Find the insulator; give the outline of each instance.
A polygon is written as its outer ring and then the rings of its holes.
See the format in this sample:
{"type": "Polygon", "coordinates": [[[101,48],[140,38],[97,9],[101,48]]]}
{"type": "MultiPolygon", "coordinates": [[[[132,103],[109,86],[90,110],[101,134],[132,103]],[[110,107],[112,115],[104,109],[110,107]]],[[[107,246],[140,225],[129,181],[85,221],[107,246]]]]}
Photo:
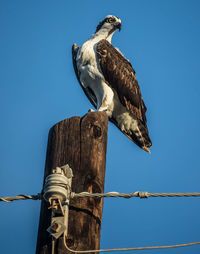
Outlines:
{"type": "Polygon", "coordinates": [[[69,198],[69,180],[66,176],[62,174],[58,174],[54,173],[55,174],[50,174],[50,175],[46,177],[45,181],[44,192],[43,196],[46,201],[49,201],[49,198],[57,198],[61,200],[62,201],[64,201],[69,198]]]}

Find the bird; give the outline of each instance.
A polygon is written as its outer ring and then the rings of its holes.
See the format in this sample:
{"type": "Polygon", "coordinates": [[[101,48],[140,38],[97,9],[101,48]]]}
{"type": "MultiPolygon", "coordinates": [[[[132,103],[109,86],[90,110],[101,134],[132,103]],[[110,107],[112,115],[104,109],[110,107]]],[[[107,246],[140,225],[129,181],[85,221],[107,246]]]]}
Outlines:
{"type": "Polygon", "coordinates": [[[122,24],[121,19],[113,15],[107,15],[97,26],[94,34],[79,47],[76,43],[73,44],[72,49],[72,57],[75,74],[84,92],[97,111],[102,111],[106,113],[110,121],[114,123],[122,133],[123,133],[138,146],[146,152],[150,153],[149,149],[152,145],[147,126],[146,111],[147,109],[143,100],[135,72],[130,62],[122,53],[118,48],[114,47],[111,43],[112,36],[117,30],[121,31],[122,24]]]}

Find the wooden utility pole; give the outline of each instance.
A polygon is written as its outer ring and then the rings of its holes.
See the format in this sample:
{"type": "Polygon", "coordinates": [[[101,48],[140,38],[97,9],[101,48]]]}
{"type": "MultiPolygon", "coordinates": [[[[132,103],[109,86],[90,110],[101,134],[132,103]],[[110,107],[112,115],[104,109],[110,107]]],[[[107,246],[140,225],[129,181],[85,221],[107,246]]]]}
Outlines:
{"type": "MultiPolygon", "coordinates": [[[[104,193],[104,188],[106,155],[107,139],[108,119],[106,113],[102,112],[91,112],[82,117],[74,117],[61,121],[51,128],[49,135],[45,170],[44,179],[50,174],[52,173],[52,169],[68,164],[73,171],[72,187],[72,191],[77,193],[85,191],[92,193],[104,193]]],[[[68,233],[66,242],[69,248],[76,250],[92,250],[100,248],[100,234],[103,205],[103,199],[85,198],[79,199],[70,199],[70,206],[68,233]]],[[[51,254],[52,237],[50,235],[46,230],[50,226],[51,220],[51,210],[48,209],[48,203],[42,200],[38,234],[36,254],[51,254]]],[[[72,253],[67,251],[63,243],[64,240],[62,236],[55,242],[54,254],[57,254],[72,253]]]]}

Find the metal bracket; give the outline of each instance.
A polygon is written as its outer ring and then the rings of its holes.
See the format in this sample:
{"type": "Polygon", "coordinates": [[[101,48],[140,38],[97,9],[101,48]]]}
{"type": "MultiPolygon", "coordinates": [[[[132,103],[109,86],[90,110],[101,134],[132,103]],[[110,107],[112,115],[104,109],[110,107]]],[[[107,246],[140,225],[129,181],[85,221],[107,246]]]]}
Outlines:
{"type": "Polygon", "coordinates": [[[65,232],[67,228],[66,229],[66,225],[64,225],[64,217],[62,216],[58,217],[52,217],[51,224],[51,225],[47,230],[51,235],[52,236],[56,239],[57,239],[65,232]]]}
{"type": "Polygon", "coordinates": [[[62,204],[60,200],[61,199],[55,198],[49,198],[50,207],[49,205],[48,209],[52,209],[52,212],[55,214],[59,214],[59,213],[63,215],[61,216],[64,216],[64,212],[62,204]]]}

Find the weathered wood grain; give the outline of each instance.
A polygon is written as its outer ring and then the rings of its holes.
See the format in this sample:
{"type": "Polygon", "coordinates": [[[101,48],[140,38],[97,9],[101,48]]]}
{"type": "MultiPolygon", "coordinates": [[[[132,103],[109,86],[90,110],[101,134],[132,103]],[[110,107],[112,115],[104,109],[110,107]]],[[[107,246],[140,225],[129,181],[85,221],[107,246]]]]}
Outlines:
{"type": "MultiPolygon", "coordinates": [[[[74,117],[61,121],[51,128],[49,135],[44,178],[51,173],[53,168],[67,164],[72,168],[74,176],[72,182],[72,191],[77,193],[82,191],[95,192],[104,192],[105,169],[106,157],[107,137],[108,119],[106,114],[102,112],[91,112],[82,117],[74,117]]],[[[67,239],[67,246],[75,250],[81,250],[98,249],[100,246],[100,238],[101,222],[103,206],[103,199],[97,199],[88,198],[84,199],[70,199],[69,227],[67,239]]],[[[37,245],[36,254],[51,254],[51,238],[46,230],[50,226],[51,212],[47,207],[48,206],[46,202],[42,201],[37,245]]],[[[55,254],[68,253],[63,244],[63,239],[61,236],[55,243],[55,254]]]]}

